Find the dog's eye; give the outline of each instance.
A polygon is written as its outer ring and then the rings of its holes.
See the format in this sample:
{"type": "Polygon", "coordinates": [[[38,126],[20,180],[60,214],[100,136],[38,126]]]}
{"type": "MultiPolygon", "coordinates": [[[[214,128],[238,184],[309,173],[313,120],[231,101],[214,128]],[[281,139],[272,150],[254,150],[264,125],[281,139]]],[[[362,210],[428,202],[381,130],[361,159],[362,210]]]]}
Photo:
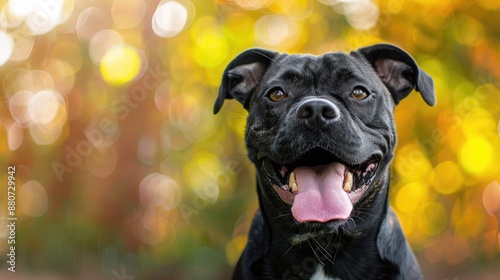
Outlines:
{"type": "Polygon", "coordinates": [[[360,88],[355,88],[351,93],[349,96],[356,100],[362,100],[368,97],[368,95],[366,91],[364,89],[360,88]]]}
{"type": "Polygon", "coordinates": [[[275,89],[271,91],[267,96],[271,101],[276,102],[280,101],[286,98],[287,96],[288,95],[281,90],[279,89],[275,89]]]}

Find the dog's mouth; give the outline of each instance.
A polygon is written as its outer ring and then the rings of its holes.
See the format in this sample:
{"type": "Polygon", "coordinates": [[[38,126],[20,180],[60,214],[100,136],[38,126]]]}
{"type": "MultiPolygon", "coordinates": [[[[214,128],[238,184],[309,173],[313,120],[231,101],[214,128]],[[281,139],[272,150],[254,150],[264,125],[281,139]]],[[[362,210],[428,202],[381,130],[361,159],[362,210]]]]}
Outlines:
{"type": "Polygon", "coordinates": [[[293,216],[298,222],[325,222],[333,220],[345,220],[349,218],[354,205],[360,200],[373,181],[376,176],[381,156],[377,155],[370,156],[367,160],[357,164],[350,164],[336,157],[331,153],[318,147],[302,155],[292,162],[285,164],[276,163],[268,159],[262,161],[264,171],[271,182],[276,192],[284,202],[290,205],[293,216]]]}

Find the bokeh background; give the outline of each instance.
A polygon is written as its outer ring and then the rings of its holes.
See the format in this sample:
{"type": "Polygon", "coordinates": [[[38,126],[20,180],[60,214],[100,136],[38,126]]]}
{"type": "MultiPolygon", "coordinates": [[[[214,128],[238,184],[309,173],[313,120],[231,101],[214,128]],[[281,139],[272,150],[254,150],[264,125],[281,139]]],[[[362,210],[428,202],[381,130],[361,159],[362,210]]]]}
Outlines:
{"type": "Polygon", "coordinates": [[[500,279],[500,138],[500,1],[480,0],[411,0],[314,0],[169,0],[157,1],[135,0],[2,0],[0,4],[0,222],[0,279],[226,279],[245,244],[250,221],[257,207],[253,167],[246,158],[243,137],[246,112],[237,102],[227,102],[221,112],[214,117],[212,110],[222,72],[229,61],[244,49],[257,46],[287,53],[345,51],[380,42],[390,42],[406,49],[435,81],[438,104],[429,108],[417,94],[412,94],[396,108],[399,142],[392,170],[391,202],[418,257],[427,279],[500,279]],[[8,166],[16,166],[16,273],[7,272],[6,256],[8,252],[7,199],[8,166]]]}

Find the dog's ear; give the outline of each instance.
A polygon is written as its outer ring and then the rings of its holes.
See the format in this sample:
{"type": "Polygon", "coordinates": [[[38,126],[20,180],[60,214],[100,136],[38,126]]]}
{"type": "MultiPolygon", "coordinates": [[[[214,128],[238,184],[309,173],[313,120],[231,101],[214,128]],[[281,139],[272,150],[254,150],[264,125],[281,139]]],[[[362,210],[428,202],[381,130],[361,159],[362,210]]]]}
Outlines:
{"type": "Polygon", "coordinates": [[[250,100],[254,90],[260,82],[270,64],[279,53],[262,49],[253,48],[245,51],[240,54],[228,64],[223,74],[222,81],[219,90],[218,96],[215,102],[213,110],[215,115],[221,108],[225,99],[231,99],[233,98],[243,104],[244,108],[248,110],[250,100]]]}
{"type": "Polygon", "coordinates": [[[358,50],[371,64],[382,81],[386,86],[390,92],[396,105],[414,89],[420,92],[422,97],[429,106],[434,106],[436,102],[433,79],[421,69],[418,66],[412,57],[403,50],[395,46],[388,44],[378,44],[363,48],[358,50]]]}

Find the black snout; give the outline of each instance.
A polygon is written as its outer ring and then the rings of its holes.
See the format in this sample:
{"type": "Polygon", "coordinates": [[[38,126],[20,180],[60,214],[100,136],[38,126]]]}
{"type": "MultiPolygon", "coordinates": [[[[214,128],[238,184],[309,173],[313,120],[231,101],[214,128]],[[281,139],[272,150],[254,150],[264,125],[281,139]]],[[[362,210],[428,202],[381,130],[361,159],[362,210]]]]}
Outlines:
{"type": "Polygon", "coordinates": [[[296,113],[297,118],[303,120],[308,128],[312,129],[321,128],[329,124],[338,120],[340,116],[339,108],[332,102],[327,99],[323,98],[311,98],[301,102],[298,107],[296,113]]]}

